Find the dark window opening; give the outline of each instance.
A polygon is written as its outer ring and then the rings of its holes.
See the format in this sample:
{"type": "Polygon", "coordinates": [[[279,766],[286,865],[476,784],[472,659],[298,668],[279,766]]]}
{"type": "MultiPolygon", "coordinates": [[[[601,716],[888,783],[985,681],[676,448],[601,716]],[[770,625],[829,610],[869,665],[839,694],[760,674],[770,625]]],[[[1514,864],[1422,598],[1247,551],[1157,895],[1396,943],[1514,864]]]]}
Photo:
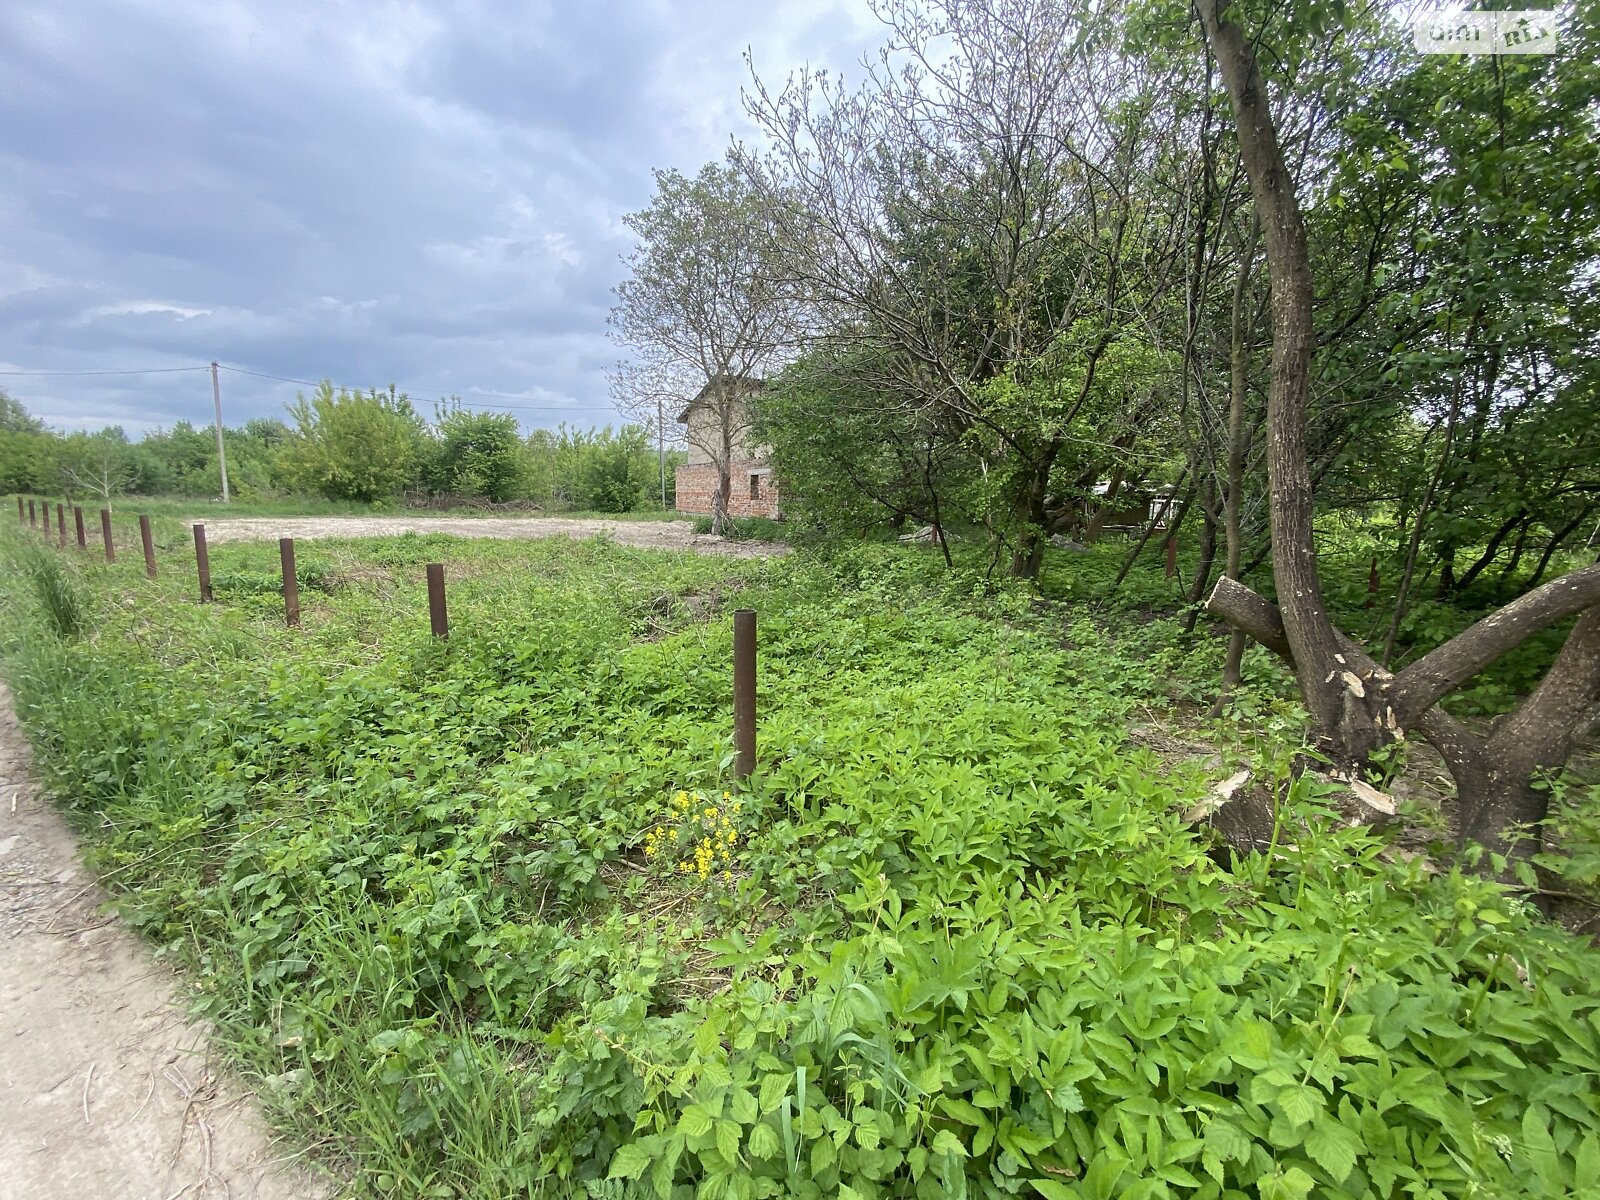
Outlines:
{"type": "Polygon", "coordinates": [[[749,476],[749,498],[752,500],[757,500],[761,498],[761,475],[752,472],[749,476]]]}

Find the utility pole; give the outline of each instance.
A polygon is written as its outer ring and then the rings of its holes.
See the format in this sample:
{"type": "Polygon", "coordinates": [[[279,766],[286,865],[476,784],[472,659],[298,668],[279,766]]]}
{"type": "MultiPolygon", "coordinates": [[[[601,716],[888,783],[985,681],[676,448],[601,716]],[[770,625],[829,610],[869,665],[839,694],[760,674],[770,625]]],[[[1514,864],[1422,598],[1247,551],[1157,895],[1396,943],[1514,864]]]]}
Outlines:
{"type": "Polygon", "coordinates": [[[658,396],[657,404],[658,458],[660,473],[661,502],[665,510],[666,504],[666,494],[664,448],[664,423],[663,400],[658,396]]]}
{"type": "Polygon", "coordinates": [[[219,469],[223,504],[229,503],[229,487],[226,466],[221,405],[220,401],[219,364],[213,360],[210,365],[213,385],[216,439],[219,456],[219,469]]]}

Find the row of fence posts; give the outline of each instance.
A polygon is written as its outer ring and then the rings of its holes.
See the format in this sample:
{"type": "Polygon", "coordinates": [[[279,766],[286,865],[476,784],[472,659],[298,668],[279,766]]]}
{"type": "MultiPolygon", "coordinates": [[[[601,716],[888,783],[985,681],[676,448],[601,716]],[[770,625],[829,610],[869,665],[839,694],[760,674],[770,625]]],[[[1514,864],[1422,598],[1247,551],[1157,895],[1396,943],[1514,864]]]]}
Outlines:
{"type": "MultiPolygon", "coordinates": [[[[50,525],[50,502],[36,500],[18,495],[17,500],[19,524],[25,524],[36,530],[41,528],[40,508],[42,508],[42,531],[48,538],[50,525]]],[[[153,541],[149,517],[141,514],[139,521],[147,574],[153,579],[157,575],[153,541]]],[[[105,560],[111,564],[117,560],[112,528],[112,518],[110,509],[100,509],[100,521],[105,560]]],[[[77,544],[80,549],[88,549],[88,542],[84,511],[80,506],[71,506],[77,544]]],[[[67,546],[66,517],[67,505],[56,503],[56,521],[59,545],[63,547],[67,546]]]]}
{"type": "MultiPolygon", "coordinates": [[[[743,608],[733,613],[733,653],[735,776],[742,780],[753,772],[756,760],[756,613],[743,608]]],[[[293,537],[280,537],[279,543],[285,623],[290,628],[298,627],[301,619],[293,537]]],[[[449,634],[443,563],[425,564],[431,634],[436,638],[447,641],[449,634]]],[[[201,603],[214,603],[205,525],[197,522],[192,528],[201,603]]],[[[152,580],[158,576],[150,517],[141,513],[138,518],[147,576],[152,580]]],[[[106,563],[116,562],[110,509],[99,510],[106,563]]],[[[39,522],[34,499],[17,496],[19,522],[38,530],[39,522]]],[[[82,507],[72,507],[78,547],[87,550],[86,528],[82,507]]],[[[65,504],[56,503],[56,519],[60,546],[67,546],[65,504]]],[[[49,536],[49,501],[40,501],[43,507],[43,533],[49,536]]]]}

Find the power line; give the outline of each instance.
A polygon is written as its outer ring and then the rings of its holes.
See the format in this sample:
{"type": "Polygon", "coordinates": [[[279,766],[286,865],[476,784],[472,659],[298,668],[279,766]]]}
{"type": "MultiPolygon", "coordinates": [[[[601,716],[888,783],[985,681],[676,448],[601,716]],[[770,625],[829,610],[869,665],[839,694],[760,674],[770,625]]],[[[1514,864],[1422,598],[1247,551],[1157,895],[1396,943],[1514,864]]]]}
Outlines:
{"type": "MultiPolygon", "coordinates": [[[[0,377],[78,377],[148,375],[205,371],[210,370],[208,365],[182,367],[75,370],[0,370],[0,377]]],[[[522,400],[526,398],[515,394],[478,390],[464,396],[453,396],[463,403],[476,407],[508,411],[572,416],[576,418],[582,414],[582,408],[568,406],[517,404],[496,404],[475,399],[480,396],[511,400],[522,400]]],[[[236,374],[311,388],[319,387],[321,382],[274,375],[219,363],[220,369],[236,374]]],[[[343,390],[360,392],[364,389],[334,383],[343,390]]]]}
{"type": "Polygon", "coordinates": [[[208,366],[192,366],[186,367],[127,369],[85,370],[12,370],[0,371],[0,376],[52,377],[77,376],[135,375],[173,373],[208,370],[208,366]]]}

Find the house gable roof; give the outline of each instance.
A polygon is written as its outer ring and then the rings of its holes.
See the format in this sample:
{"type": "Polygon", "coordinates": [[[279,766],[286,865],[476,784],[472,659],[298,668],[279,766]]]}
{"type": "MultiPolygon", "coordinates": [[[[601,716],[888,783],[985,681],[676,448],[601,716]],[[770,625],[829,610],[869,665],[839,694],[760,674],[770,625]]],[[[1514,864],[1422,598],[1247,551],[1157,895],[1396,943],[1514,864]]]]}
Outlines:
{"type": "Polygon", "coordinates": [[[703,404],[707,395],[713,388],[727,382],[731,382],[743,388],[747,394],[766,388],[767,380],[757,378],[745,378],[741,379],[724,375],[718,375],[709,380],[685,406],[675,419],[679,423],[686,423],[693,410],[703,404]]]}

